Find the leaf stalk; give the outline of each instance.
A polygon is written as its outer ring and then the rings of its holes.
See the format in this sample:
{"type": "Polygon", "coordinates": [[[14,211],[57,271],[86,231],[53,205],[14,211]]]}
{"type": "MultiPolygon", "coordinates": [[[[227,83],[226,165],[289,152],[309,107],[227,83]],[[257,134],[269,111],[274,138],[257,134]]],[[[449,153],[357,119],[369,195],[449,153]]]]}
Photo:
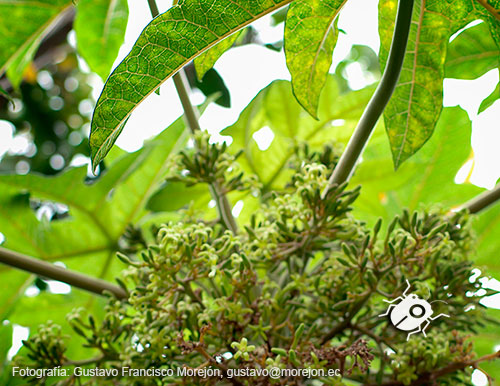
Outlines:
{"type": "Polygon", "coordinates": [[[461,206],[459,209],[467,209],[470,213],[475,214],[485,209],[496,202],[496,201],[500,200],[500,184],[498,184],[491,190],[489,190],[482,193],[461,206]]]}
{"type": "Polygon", "coordinates": [[[347,146],[332,174],[326,187],[322,194],[322,198],[325,198],[328,192],[333,186],[341,184],[349,179],[357,162],[363,151],[372,133],[379,118],[383,112],[393,93],[399,79],[403,64],[408,40],[412,17],[414,0],[399,0],[396,20],[394,32],[386,67],[380,82],[361,117],[355,130],[349,141],[347,146]]]}
{"type": "Polygon", "coordinates": [[[0,263],[1,263],[44,277],[54,280],[63,282],[67,284],[99,295],[103,295],[105,291],[109,291],[119,299],[124,299],[128,297],[127,292],[122,288],[106,281],[82,274],[78,272],[72,271],[45,261],[24,255],[4,248],[0,248],[0,263]]]}

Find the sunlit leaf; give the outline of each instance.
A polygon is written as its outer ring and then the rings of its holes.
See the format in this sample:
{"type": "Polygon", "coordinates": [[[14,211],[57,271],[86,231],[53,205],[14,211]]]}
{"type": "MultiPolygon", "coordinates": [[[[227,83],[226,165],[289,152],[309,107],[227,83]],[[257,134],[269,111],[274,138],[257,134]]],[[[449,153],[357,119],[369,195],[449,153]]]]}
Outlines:
{"type": "Polygon", "coordinates": [[[293,2],[289,8],[285,25],[285,50],[287,65],[292,77],[293,92],[299,102],[313,117],[317,117],[317,111],[320,94],[324,86],[332,61],[332,55],[337,39],[337,31],[334,23],[341,8],[347,0],[299,0],[293,2]]]}
{"type": "Polygon", "coordinates": [[[373,85],[364,89],[339,96],[339,88],[337,80],[334,76],[330,76],[327,80],[325,88],[321,96],[318,111],[319,120],[316,120],[303,110],[293,96],[290,81],[276,81],[260,92],[244,110],[235,124],[223,130],[220,134],[229,135],[234,139],[231,148],[236,151],[243,149],[244,153],[238,160],[247,171],[256,174],[266,189],[280,188],[287,177],[286,167],[297,145],[306,142],[313,148],[320,148],[328,142],[335,142],[346,143],[370,97],[374,90],[373,85]],[[260,136],[270,143],[265,150],[261,150],[257,142],[260,136]]]}
{"type": "Polygon", "coordinates": [[[128,6],[126,0],[79,0],[77,4],[77,12],[74,24],[76,34],[78,51],[88,64],[90,68],[100,76],[104,81],[108,77],[119,50],[124,40],[128,17],[128,6]]]}
{"type": "Polygon", "coordinates": [[[445,67],[445,76],[449,78],[468,79],[475,79],[492,69],[500,66],[500,51],[490,34],[488,26],[485,22],[466,30],[461,33],[449,44],[445,67]]]}
{"type": "Polygon", "coordinates": [[[24,0],[18,0],[16,1],[0,1],[0,73],[7,69],[14,61],[17,61],[16,70],[22,73],[25,67],[31,60],[42,38],[46,35],[54,21],[64,12],[74,5],[71,0],[36,0],[32,1],[24,0]]]}
{"type": "Polygon", "coordinates": [[[229,0],[215,0],[208,2],[200,2],[196,0],[186,0],[154,19],[143,31],[129,54],[113,72],[109,78],[98,101],[92,120],[90,140],[92,164],[95,168],[108,152],[119,135],[122,125],[134,108],[166,80],[186,64],[211,47],[255,20],[289,3],[291,0],[270,0],[260,1],[246,0],[237,3],[229,0]]]}
{"type": "Polygon", "coordinates": [[[478,113],[482,112],[492,105],[499,99],[500,99],[500,82],[499,82],[496,87],[490,95],[485,99],[481,102],[478,113]]]}

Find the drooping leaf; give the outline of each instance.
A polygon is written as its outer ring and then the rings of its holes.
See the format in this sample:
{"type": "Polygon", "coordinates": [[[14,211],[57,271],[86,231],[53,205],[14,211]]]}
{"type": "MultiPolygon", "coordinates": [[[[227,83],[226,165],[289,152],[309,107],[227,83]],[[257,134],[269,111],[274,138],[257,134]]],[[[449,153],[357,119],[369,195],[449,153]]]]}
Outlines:
{"type": "Polygon", "coordinates": [[[445,76],[449,78],[466,79],[475,79],[492,69],[500,66],[500,50],[497,46],[490,33],[487,23],[482,23],[467,29],[461,33],[449,44],[445,67],[445,76]]]}
{"type": "Polygon", "coordinates": [[[374,90],[373,85],[364,89],[339,96],[339,88],[336,76],[328,76],[324,91],[321,96],[318,111],[319,120],[316,120],[304,111],[293,96],[290,81],[276,81],[260,92],[244,110],[235,124],[223,130],[221,134],[233,137],[233,144],[229,147],[235,151],[243,149],[245,153],[237,160],[247,172],[255,173],[266,189],[280,188],[287,179],[287,172],[286,167],[297,145],[306,141],[312,148],[321,148],[325,143],[334,142],[346,143],[370,97],[374,90]],[[270,144],[264,151],[259,148],[258,141],[260,136],[266,136],[270,144]]]}
{"type": "Polygon", "coordinates": [[[313,117],[317,117],[317,111],[320,94],[325,84],[328,72],[332,62],[332,55],[337,39],[338,32],[334,24],[335,20],[346,0],[299,0],[293,2],[289,8],[285,25],[285,50],[287,65],[292,77],[293,92],[299,102],[313,117]]]}
{"type": "Polygon", "coordinates": [[[500,99],[500,82],[499,82],[496,87],[494,91],[485,99],[481,102],[478,113],[482,112],[492,105],[499,99],[500,99]]]}
{"type": "MultiPolygon", "coordinates": [[[[444,66],[448,42],[451,35],[462,27],[473,18],[474,2],[467,0],[456,0],[445,2],[438,1],[421,0],[415,2],[409,39],[400,79],[395,91],[384,112],[384,120],[391,147],[395,169],[422,147],[432,134],[442,109],[442,95],[444,72],[444,66]]],[[[379,3],[379,32],[381,40],[380,61],[383,69],[385,66],[392,37],[397,0],[386,0],[379,3]]]]}
{"type": "Polygon", "coordinates": [[[186,64],[211,47],[253,21],[289,3],[292,0],[269,0],[261,1],[245,0],[237,3],[230,0],[215,0],[208,2],[201,2],[197,0],[185,0],[156,18],[144,29],[131,51],[110,76],[97,103],[92,120],[90,142],[92,162],[94,169],[108,152],[119,135],[121,126],[134,108],[166,80],[186,64]]]}
{"type": "Polygon", "coordinates": [[[27,64],[30,62],[41,40],[46,34],[59,15],[69,9],[74,3],[70,0],[36,0],[32,1],[24,0],[19,0],[15,1],[0,1],[0,73],[7,69],[16,61],[16,71],[22,73],[27,64]]]}
{"type": "Polygon", "coordinates": [[[205,74],[214,66],[217,61],[227,50],[231,48],[234,43],[239,37],[244,30],[241,30],[228,37],[200,55],[194,60],[194,64],[197,76],[199,80],[202,80],[205,74]]]}
{"type": "Polygon", "coordinates": [[[80,0],[77,5],[77,12],[74,24],[76,34],[78,51],[88,64],[90,68],[100,76],[105,81],[110,73],[113,64],[116,59],[119,50],[124,40],[128,17],[128,6],[126,0],[80,0]]]}

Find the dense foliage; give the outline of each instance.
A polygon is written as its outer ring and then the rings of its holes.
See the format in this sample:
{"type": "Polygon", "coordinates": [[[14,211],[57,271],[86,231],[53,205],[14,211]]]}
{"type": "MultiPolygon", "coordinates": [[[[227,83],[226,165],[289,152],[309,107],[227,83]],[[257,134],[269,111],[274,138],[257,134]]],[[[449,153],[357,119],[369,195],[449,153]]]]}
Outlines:
{"type": "MultiPolygon", "coordinates": [[[[323,200],[320,196],[327,183],[328,171],[336,162],[336,153],[329,146],[323,153],[301,154],[294,162],[295,170],[287,189],[282,192],[270,191],[263,199],[262,209],[254,214],[242,234],[234,235],[220,226],[186,215],[183,221],[164,224],[158,229],[156,242],[135,256],[119,255],[129,267],[123,274],[131,295],[125,301],[110,298],[101,324],[82,308],[68,314],[68,321],[76,333],[84,337],[86,346],[96,348],[99,354],[85,364],[107,368],[218,368],[224,376],[231,369],[291,368],[340,369],[344,378],[370,383],[409,385],[414,380],[436,380],[441,384],[466,383],[475,359],[470,335],[485,323],[485,313],[477,295],[479,276],[471,280],[473,265],[468,257],[473,249],[468,216],[462,212],[451,214],[434,211],[428,213],[404,212],[383,228],[381,219],[370,229],[351,215],[352,204],[359,195],[359,188],[349,191],[344,185],[331,190],[323,200]],[[434,308],[435,316],[443,309],[454,317],[433,322],[428,337],[417,336],[407,343],[406,334],[394,328],[388,319],[377,317],[385,311],[383,300],[401,292],[410,277],[415,288],[411,291],[430,301],[442,301],[443,305],[434,308]]],[[[226,146],[208,145],[208,138],[198,137],[197,151],[179,158],[179,170],[188,170],[184,183],[205,183],[217,179],[226,190],[245,189],[243,175],[229,176],[239,168],[224,151],[226,146]]],[[[20,365],[40,368],[75,365],[65,354],[65,339],[58,327],[48,324],[26,342],[27,354],[34,362],[19,358],[20,365]]],[[[120,371],[119,384],[184,384],[187,380],[178,377],[124,378],[120,371]]],[[[229,377],[228,381],[239,384],[268,384],[268,377],[229,377]]],[[[220,376],[189,379],[188,384],[213,384],[220,381],[220,376]]],[[[299,377],[283,377],[275,382],[282,385],[302,384],[306,379],[299,377]]],[[[321,379],[327,384],[343,384],[340,378],[321,379]]]]}

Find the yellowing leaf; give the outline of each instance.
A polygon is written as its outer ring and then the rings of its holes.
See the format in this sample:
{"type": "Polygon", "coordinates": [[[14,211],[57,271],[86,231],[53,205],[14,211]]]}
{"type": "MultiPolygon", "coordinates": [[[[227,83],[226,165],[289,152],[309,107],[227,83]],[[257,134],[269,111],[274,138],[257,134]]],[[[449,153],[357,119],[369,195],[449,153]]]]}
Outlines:
{"type": "Polygon", "coordinates": [[[347,0],[299,0],[292,3],[288,11],[285,27],[285,51],[288,68],[292,76],[292,85],[294,94],[299,102],[313,117],[317,117],[317,112],[320,94],[325,84],[327,75],[332,62],[332,55],[337,39],[337,32],[334,22],[339,12],[347,0]]]}
{"type": "MultiPolygon", "coordinates": [[[[391,99],[388,104],[384,113],[384,119],[392,150],[394,166],[397,168],[423,146],[426,141],[431,137],[442,109],[444,66],[448,42],[451,35],[474,18],[473,13],[475,9],[474,2],[467,0],[438,1],[426,0],[416,0],[415,3],[407,50],[399,82],[391,99]]],[[[380,62],[384,67],[391,41],[396,9],[396,0],[385,0],[380,2],[379,9],[379,30],[381,41],[380,62]]]]}

